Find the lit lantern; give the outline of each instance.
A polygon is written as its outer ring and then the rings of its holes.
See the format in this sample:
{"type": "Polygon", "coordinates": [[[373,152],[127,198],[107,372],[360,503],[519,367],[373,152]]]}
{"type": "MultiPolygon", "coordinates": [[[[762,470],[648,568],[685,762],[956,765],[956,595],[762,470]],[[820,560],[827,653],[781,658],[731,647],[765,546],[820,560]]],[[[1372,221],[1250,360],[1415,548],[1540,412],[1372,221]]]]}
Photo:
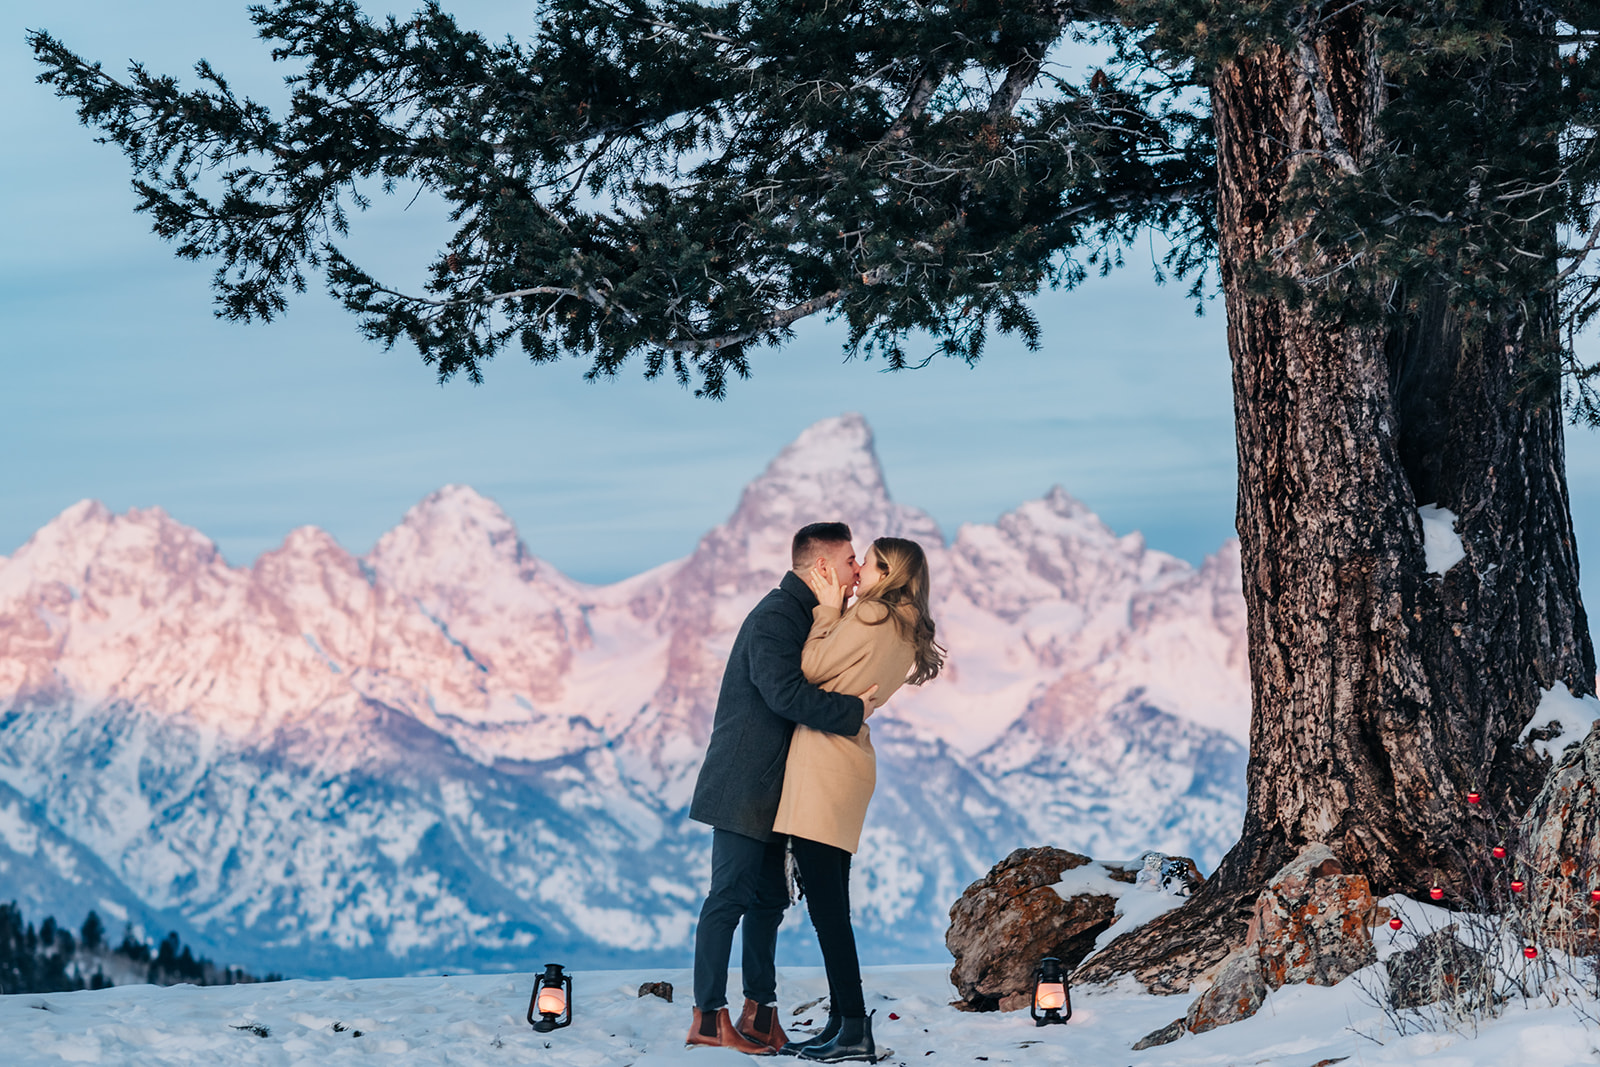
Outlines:
{"type": "Polygon", "coordinates": [[[1518,879],[1510,881],[1510,887],[1513,893],[1521,893],[1525,887],[1525,881],[1518,879]]]}
{"type": "Polygon", "coordinates": [[[1497,859],[1504,859],[1506,855],[1506,850],[1504,846],[1500,845],[1492,846],[1491,852],[1492,856],[1497,859]]]}
{"type": "Polygon", "coordinates": [[[1436,901],[1441,900],[1444,896],[1444,891],[1442,887],[1435,885],[1430,889],[1429,894],[1431,898],[1436,901]]]}
{"type": "Polygon", "coordinates": [[[536,1031],[543,1033],[569,1026],[572,1020],[571,1012],[572,982],[571,976],[564,974],[561,964],[547,964],[542,975],[537,976],[526,1019],[536,1031]]]}
{"type": "Polygon", "coordinates": [[[1067,978],[1060,960],[1053,957],[1047,957],[1040,962],[1036,971],[1034,993],[1030,1014],[1037,1026],[1067,1023],[1072,1013],[1067,978]]]}
{"type": "Polygon", "coordinates": [[[1397,916],[1390,919],[1388,924],[1391,929],[1397,931],[1403,927],[1403,920],[1397,916]]]}
{"type": "Polygon", "coordinates": [[[1531,959],[1537,958],[1538,954],[1538,950],[1535,945],[1529,944],[1523,950],[1524,958],[1531,959]]]}
{"type": "Polygon", "coordinates": [[[1481,799],[1480,792],[1473,790],[1468,792],[1466,798],[1469,804],[1477,805],[1481,799]]]}

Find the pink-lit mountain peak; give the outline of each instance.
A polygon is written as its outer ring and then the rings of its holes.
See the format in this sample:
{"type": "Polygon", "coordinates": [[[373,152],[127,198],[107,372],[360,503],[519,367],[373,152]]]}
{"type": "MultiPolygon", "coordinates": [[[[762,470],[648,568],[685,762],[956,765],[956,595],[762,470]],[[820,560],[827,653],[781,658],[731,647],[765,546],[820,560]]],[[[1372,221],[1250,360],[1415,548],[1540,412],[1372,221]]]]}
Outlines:
{"type": "MultiPolygon", "coordinates": [[[[209,540],[155,508],[114,515],[94,501],[64,511],[0,570],[0,614],[52,620],[52,632],[75,635],[48,655],[52,673],[83,695],[133,697],[124,668],[181,663],[221,641],[203,660],[226,662],[232,693],[263,692],[247,701],[274,720],[320,705],[348,684],[370,693],[374,677],[406,691],[385,701],[463,723],[538,721],[545,714],[578,715],[624,728],[646,703],[651,721],[684,724],[689,736],[709,708],[727,643],[746,611],[787,570],[789,537],[803,523],[836,518],[851,523],[859,551],[876,535],[908,536],[924,544],[934,568],[935,612],[952,651],[950,679],[899,701],[906,716],[968,748],[1006,728],[1060,670],[1097,673],[1095,707],[1179,672],[1191,680],[1187,691],[1167,702],[1181,715],[1193,704],[1207,721],[1237,730],[1241,665],[1235,661],[1237,560],[1228,552],[1204,573],[1144,545],[1137,533],[1120,537],[1059,486],[988,524],[967,524],[948,548],[931,516],[891,500],[867,421],[852,413],[808,427],[748,485],[730,519],[707,534],[692,557],[610,587],[584,587],[529,553],[500,505],[467,486],[448,485],[424,498],[362,558],[316,527],[300,527],[248,569],[229,568],[209,540]],[[646,678],[657,666],[625,668],[642,679],[639,693],[611,709],[604,684],[630,656],[652,657],[663,638],[671,643],[662,690],[646,678]],[[976,697],[998,700],[985,729],[974,730],[964,708],[976,697]]],[[[138,701],[174,710],[155,689],[140,687],[138,701]]],[[[206,718],[235,718],[218,694],[206,718]]]]}
{"type": "Polygon", "coordinates": [[[945,542],[936,522],[922,510],[897,504],[890,497],[870,427],[860,414],[851,413],[819,421],[806,429],[771,462],[761,475],[747,486],[732,517],[707,539],[724,549],[728,540],[740,546],[739,554],[755,573],[774,580],[787,566],[788,539],[799,527],[818,521],[842,521],[850,524],[859,551],[877,535],[909,536],[936,553],[945,542]]]}
{"type": "Polygon", "coordinates": [[[87,620],[134,619],[150,604],[179,600],[213,604],[226,596],[230,572],[214,543],[197,531],[178,522],[159,507],[132,509],[120,515],[112,513],[97,501],[85,500],[65,510],[38,531],[0,570],[0,613],[27,609],[28,602],[65,596],[70,612],[52,615],[51,628],[62,631],[71,615],[87,620]]]}
{"type": "Polygon", "coordinates": [[[572,592],[579,587],[527,550],[514,524],[497,503],[465,485],[447,485],[409,509],[401,523],[383,535],[365,560],[377,584],[411,601],[460,639],[487,652],[488,645],[502,646],[493,658],[508,663],[511,648],[535,631],[562,630],[557,616],[563,606],[572,607],[572,592]]]}
{"type": "Polygon", "coordinates": [[[318,526],[306,525],[291,530],[279,546],[262,554],[249,569],[258,582],[273,582],[306,580],[314,571],[331,570],[362,577],[360,562],[329,533],[318,526]]]}
{"type": "Polygon", "coordinates": [[[888,494],[872,431],[864,417],[857,413],[848,413],[840,416],[824,419],[805,429],[772,460],[759,481],[776,481],[788,484],[811,482],[823,493],[851,488],[849,495],[888,500],[888,494]]]}
{"type": "Polygon", "coordinates": [[[432,569],[442,583],[466,577],[473,571],[497,570],[520,573],[536,563],[523,545],[514,523],[497,503],[468,486],[452,484],[435,491],[407,511],[401,522],[381,537],[367,559],[381,574],[395,566],[424,566],[432,569]]]}

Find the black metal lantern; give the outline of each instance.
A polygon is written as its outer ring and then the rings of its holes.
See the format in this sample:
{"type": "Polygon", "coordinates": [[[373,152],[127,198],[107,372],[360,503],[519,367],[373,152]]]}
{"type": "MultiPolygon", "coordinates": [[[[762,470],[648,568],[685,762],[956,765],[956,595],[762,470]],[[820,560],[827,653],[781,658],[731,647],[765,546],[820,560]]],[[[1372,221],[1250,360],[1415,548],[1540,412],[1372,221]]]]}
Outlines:
{"type": "Polygon", "coordinates": [[[537,976],[529,1006],[527,1020],[535,1030],[543,1033],[571,1025],[572,977],[563,973],[561,964],[547,964],[542,975],[537,976]]]}
{"type": "Polygon", "coordinates": [[[1035,974],[1034,988],[1030,1014],[1037,1026],[1067,1023],[1072,1013],[1069,988],[1066,974],[1060,960],[1053,957],[1047,957],[1040,962],[1035,974]]]}

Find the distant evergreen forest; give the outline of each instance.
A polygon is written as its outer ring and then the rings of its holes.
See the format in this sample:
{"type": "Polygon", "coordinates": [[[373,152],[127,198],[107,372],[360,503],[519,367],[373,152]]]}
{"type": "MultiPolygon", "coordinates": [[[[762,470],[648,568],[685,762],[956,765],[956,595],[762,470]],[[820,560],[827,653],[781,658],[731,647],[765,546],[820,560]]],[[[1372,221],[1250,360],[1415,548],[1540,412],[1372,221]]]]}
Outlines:
{"type": "Polygon", "coordinates": [[[259,978],[233,967],[219,967],[207,958],[195,956],[173,931],[154,948],[136,936],[130,924],[117,944],[110,943],[104,923],[95,911],[89,911],[77,934],[48,915],[36,929],[32,922],[26,922],[15,901],[0,905],[0,994],[42,993],[109,988],[117,984],[224,985],[281,980],[282,975],[272,974],[259,978]]]}

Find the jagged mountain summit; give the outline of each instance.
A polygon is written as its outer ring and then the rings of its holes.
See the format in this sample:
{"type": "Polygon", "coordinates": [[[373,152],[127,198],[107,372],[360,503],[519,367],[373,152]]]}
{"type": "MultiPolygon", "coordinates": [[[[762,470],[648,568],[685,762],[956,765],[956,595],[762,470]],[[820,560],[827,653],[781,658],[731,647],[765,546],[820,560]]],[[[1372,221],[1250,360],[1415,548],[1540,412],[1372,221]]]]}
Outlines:
{"type": "MultiPolygon", "coordinates": [[[[849,521],[861,546],[883,533],[915,538],[929,550],[941,640],[951,650],[946,674],[922,689],[904,689],[873,721],[881,778],[855,869],[859,931],[867,960],[940,959],[947,909],[963,887],[1016,845],[1047,842],[1104,856],[1158,848],[1215,863],[1240,828],[1249,701],[1237,543],[1229,541],[1199,569],[1114,532],[1059,488],[988,525],[965,525],[948,546],[930,516],[891,500],[866,421],[850,414],[811,426],[776,458],[690,556],[607,587],[574,582],[529,552],[504,512],[468,487],[447,486],[420,502],[362,558],[308,526],[246,568],[230,567],[209,540],[154,508],[115,515],[93,501],[68,508],[0,566],[0,897],[19,896],[27,911],[77,913],[104,900],[108,914],[174,929],[211,955],[302,976],[525,966],[531,954],[636,964],[685,961],[708,867],[709,833],[685,817],[726,654],[743,615],[782,575],[793,529],[820,518],[849,521]]],[[[805,931],[786,927],[786,951],[803,954],[805,931]]]]}

